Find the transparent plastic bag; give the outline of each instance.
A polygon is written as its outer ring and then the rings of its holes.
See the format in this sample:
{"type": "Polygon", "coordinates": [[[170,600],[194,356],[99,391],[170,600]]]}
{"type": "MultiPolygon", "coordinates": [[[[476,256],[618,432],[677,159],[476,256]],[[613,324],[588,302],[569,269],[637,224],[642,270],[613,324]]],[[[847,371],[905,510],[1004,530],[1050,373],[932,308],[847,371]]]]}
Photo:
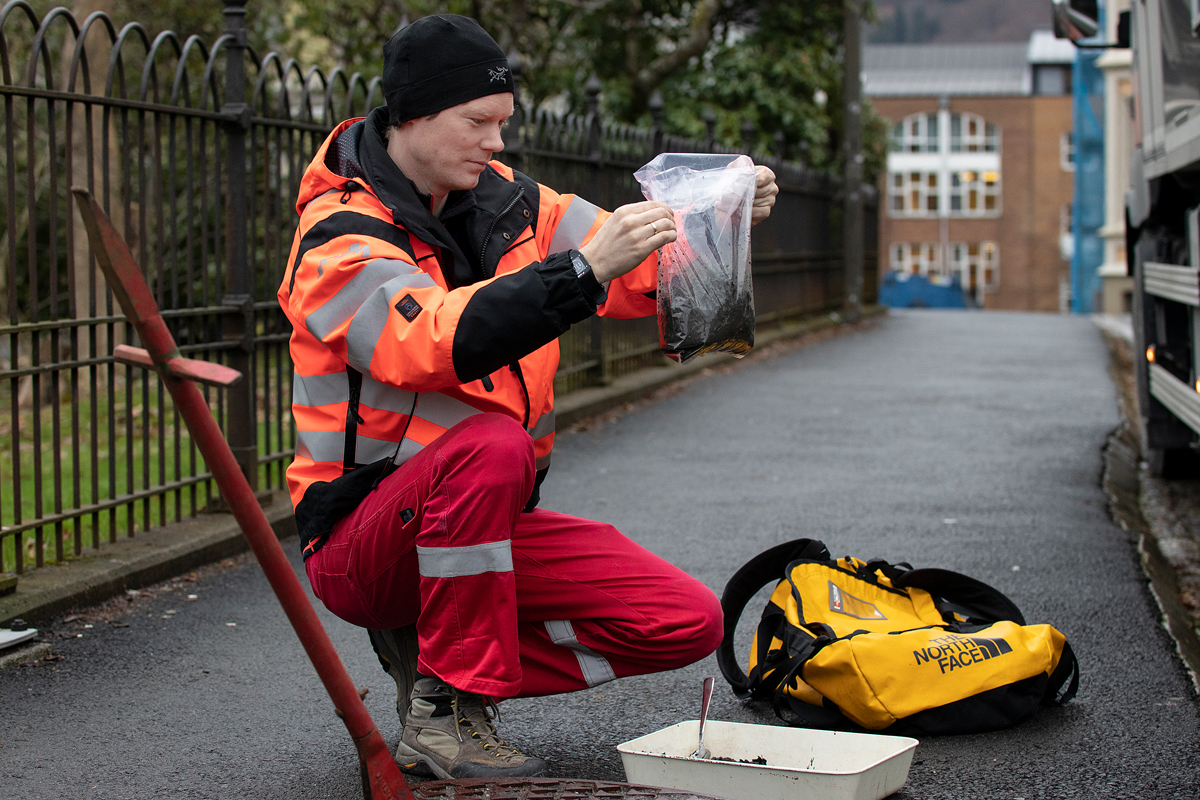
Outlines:
{"type": "Polygon", "coordinates": [[[749,156],[672,153],[661,154],[634,173],[648,199],[665,203],[673,209],[678,239],[659,250],[657,300],[661,348],[667,356],[681,363],[706,352],[725,351],[741,357],[752,348],[754,337],[754,310],[750,263],[750,234],[752,205],[758,176],[749,156]]]}

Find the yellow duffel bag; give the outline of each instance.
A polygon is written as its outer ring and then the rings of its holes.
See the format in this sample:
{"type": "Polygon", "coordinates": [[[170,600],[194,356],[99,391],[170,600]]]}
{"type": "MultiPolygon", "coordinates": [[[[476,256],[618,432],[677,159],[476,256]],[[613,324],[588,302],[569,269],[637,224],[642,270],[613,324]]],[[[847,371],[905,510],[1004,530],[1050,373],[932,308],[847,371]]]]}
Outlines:
{"type": "Polygon", "coordinates": [[[1041,705],[1060,705],[1073,699],[1078,687],[1078,663],[1063,635],[1050,625],[1027,625],[1019,609],[1003,593],[969,576],[941,569],[914,569],[904,562],[865,561],[851,557],[833,560],[822,542],[802,539],[776,546],[752,559],[731,578],[724,591],[725,635],[717,654],[720,668],[737,695],[745,699],[770,699],[780,717],[797,726],[880,731],[903,735],[970,733],[1002,728],[1019,722],[1041,705]],[[750,599],[770,581],[778,581],[757,628],[744,673],[735,655],[733,639],[737,622],[750,599]]]}

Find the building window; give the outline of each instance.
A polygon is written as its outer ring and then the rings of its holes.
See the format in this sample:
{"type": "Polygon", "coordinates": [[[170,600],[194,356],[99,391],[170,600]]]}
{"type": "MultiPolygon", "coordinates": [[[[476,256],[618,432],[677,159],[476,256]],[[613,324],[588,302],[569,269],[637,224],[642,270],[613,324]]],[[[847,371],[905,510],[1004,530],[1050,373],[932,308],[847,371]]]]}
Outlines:
{"type": "Polygon", "coordinates": [[[1033,94],[1038,95],[1051,95],[1058,96],[1071,94],[1071,67],[1063,65],[1039,64],[1033,66],[1033,94]]]}
{"type": "Polygon", "coordinates": [[[996,216],[1000,210],[1000,181],[999,172],[990,170],[980,171],[962,170],[950,174],[950,210],[952,216],[996,216]]]}
{"type": "Polygon", "coordinates": [[[889,177],[889,208],[893,216],[935,216],[939,209],[939,173],[935,172],[910,171],[892,173],[889,177]]]}
{"type": "Polygon", "coordinates": [[[1063,132],[1060,137],[1060,165],[1064,171],[1071,172],[1075,171],[1075,146],[1072,132],[1063,132]]]}
{"type": "Polygon", "coordinates": [[[1000,187],[1000,132],[997,126],[974,114],[943,109],[939,112],[912,114],[893,126],[888,164],[886,212],[893,217],[995,217],[1001,214],[1000,187]]]}
{"type": "Polygon", "coordinates": [[[1071,261],[1073,256],[1074,248],[1073,225],[1073,205],[1068,203],[1061,206],[1060,211],[1059,242],[1061,258],[1065,261],[1071,261]]]}
{"type": "Polygon", "coordinates": [[[939,152],[938,117],[936,113],[911,115],[893,126],[890,145],[891,152],[934,153],[939,152]]]}
{"type": "Polygon", "coordinates": [[[999,134],[995,125],[974,114],[964,113],[955,113],[950,115],[950,152],[999,152],[999,134]]]}
{"type": "Polygon", "coordinates": [[[906,274],[919,275],[932,279],[940,276],[942,271],[940,266],[939,247],[938,243],[915,243],[901,242],[892,244],[890,248],[891,255],[890,266],[892,270],[906,274]]]}
{"type": "Polygon", "coordinates": [[[999,266],[998,245],[994,242],[969,243],[955,242],[949,245],[949,273],[958,275],[965,291],[980,301],[984,291],[994,291],[998,288],[999,276],[999,266]]]}

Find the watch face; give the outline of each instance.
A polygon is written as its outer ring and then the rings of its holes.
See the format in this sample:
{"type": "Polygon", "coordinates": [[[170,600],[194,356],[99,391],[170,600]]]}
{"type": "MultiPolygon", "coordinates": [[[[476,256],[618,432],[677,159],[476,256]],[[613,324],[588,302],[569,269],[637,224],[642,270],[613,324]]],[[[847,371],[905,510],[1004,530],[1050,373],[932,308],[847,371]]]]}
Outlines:
{"type": "Polygon", "coordinates": [[[579,252],[574,252],[571,257],[573,268],[577,275],[580,276],[589,269],[589,265],[579,252]]]}

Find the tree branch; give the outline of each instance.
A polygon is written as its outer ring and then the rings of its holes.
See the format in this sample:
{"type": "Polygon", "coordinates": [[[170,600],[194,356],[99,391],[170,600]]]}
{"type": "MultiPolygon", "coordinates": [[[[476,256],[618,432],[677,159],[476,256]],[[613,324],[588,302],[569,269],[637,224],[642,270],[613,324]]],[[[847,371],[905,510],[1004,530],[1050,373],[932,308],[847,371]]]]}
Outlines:
{"type": "Polygon", "coordinates": [[[690,27],[690,34],[676,49],[657,58],[644,68],[637,71],[633,76],[633,87],[636,95],[647,97],[669,75],[686,64],[693,57],[702,54],[712,40],[715,16],[723,4],[723,0],[701,0],[696,7],[690,27]]]}

